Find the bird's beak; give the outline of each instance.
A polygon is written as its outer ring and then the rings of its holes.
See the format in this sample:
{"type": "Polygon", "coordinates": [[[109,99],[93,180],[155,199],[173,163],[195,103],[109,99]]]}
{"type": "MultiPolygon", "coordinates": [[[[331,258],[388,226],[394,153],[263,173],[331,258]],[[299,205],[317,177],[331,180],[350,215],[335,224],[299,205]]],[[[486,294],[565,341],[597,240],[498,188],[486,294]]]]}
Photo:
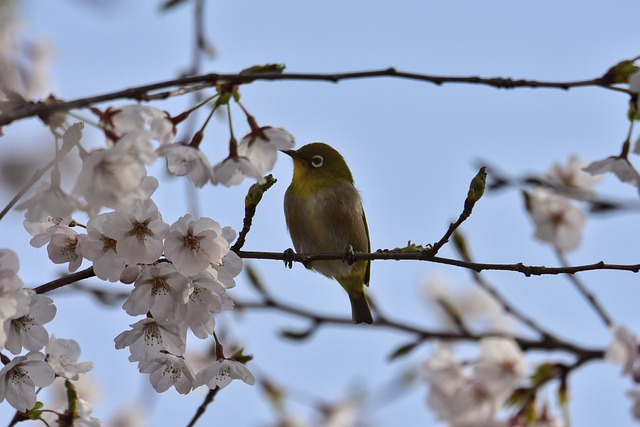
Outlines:
{"type": "Polygon", "coordinates": [[[287,151],[282,150],[280,151],[294,159],[307,160],[302,156],[295,150],[285,150],[287,151]]]}

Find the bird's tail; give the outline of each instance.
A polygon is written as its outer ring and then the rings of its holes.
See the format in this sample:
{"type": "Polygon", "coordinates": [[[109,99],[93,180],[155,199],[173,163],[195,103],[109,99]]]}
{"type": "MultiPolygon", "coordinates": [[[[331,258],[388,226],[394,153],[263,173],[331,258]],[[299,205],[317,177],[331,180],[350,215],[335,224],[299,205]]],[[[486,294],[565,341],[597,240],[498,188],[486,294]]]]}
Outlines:
{"type": "Polygon", "coordinates": [[[364,291],[360,293],[355,293],[349,292],[349,296],[352,310],[352,315],[353,323],[356,324],[364,323],[367,324],[372,324],[373,322],[372,314],[364,291]]]}

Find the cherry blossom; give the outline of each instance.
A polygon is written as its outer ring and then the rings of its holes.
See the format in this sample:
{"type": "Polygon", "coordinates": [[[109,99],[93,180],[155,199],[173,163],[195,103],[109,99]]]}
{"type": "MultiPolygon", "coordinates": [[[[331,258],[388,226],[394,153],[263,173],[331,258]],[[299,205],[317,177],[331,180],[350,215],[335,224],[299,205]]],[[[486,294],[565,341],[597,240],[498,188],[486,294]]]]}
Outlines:
{"type": "Polygon", "coordinates": [[[640,175],[626,157],[618,156],[612,156],[605,159],[593,162],[584,168],[582,169],[592,175],[601,175],[607,173],[612,173],[618,177],[623,182],[628,183],[640,189],[640,175]]]}
{"type": "Polygon", "coordinates": [[[49,341],[49,335],[43,325],[53,320],[56,314],[56,308],[53,304],[53,300],[47,296],[35,294],[33,291],[24,289],[23,292],[28,300],[28,304],[21,307],[8,324],[7,340],[4,347],[14,354],[19,354],[24,348],[30,351],[37,351],[44,347],[49,341]]]}
{"type": "Polygon", "coordinates": [[[57,229],[55,233],[51,235],[50,241],[47,247],[47,252],[50,260],[56,264],[60,264],[69,263],[68,270],[72,272],[76,271],[81,265],[83,258],[77,251],[78,240],[78,234],[73,230],[69,228],[64,228],[62,227],[57,229]]]}
{"type": "Polygon", "coordinates": [[[562,165],[558,162],[554,162],[547,172],[547,178],[550,183],[562,190],[566,190],[571,191],[571,195],[579,196],[580,195],[591,195],[595,194],[594,185],[602,181],[602,177],[598,175],[593,175],[588,173],[583,170],[585,165],[578,156],[572,155],[569,159],[567,165],[562,165]]]}
{"type": "Polygon", "coordinates": [[[206,217],[195,220],[192,215],[187,214],[172,224],[165,240],[165,255],[174,265],[179,272],[189,276],[202,272],[211,264],[222,264],[222,258],[229,252],[230,246],[228,242],[223,236],[223,232],[218,222],[206,217]]]}
{"type": "Polygon", "coordinates": [[[168,113],[154,107],[137,104],[131,104],[114,108],[109,108],[103,115],[103,122],[106,128],[118,136],[121,137],[132,132],[144,132],[149,140],[157,140],[162,145],[171,144],[175,136],[175,131],[173,123],[168,113]]]}
{"type": "Polygon", "coordinates": [[[197,373],[196,378],[196,382],[197,386],[204,385],[212,389],[217,387],[224,388],[234,379],[239,379],[250,385],[255,385],[255,377],[243,363],[230,359],[219,359],[197,373]]]}
{"type": "Polygon", "coordinates": [[[87,224],[87,234],[79,237],[77,248],[77,252],[83,257],[93,262],[93,271],[99,279],[115,282],[119,280],[125,267],[125,260],[121,257],[116,248],[118,242],[105,234],[105,224],[111,219],[118,214],[114,212],[107,213],[98,215],[90,219],[87,224]]]}
{"type": "Polygon", "coordinates": [[[55,373],[49,364],[43,361],[45,357],[42,353],[36,352],[30,352],[24,356],[20,356],[16,357],[3,367],[0,371],[0,402],[7,400],[16,410],[24,412],[34,407],[36,400],[36,387],[45,387],[50,385],[55,379],[55,373]]]}
{"type": "Polygon", "coordinates": [[[526,377],[528,368],[522,351],[513,339],[502,338],[498,337],[489,337],[481,339],[480,343],[482,354],[480,360],[474,365],[474,373],[479,386],[498,399],[505,398],[512,393],[515,388],[523,383],[526,377]]]}
{"type": "Polygon", "coordinates": [[[115,148],[95,150],[83,155],[83,165],[75,187],[73,191],[73,196],[82,197],[87,201],[87,209],[90,216],[94,216],[105,206],[116,209],[129,207],[135,200],[147,199],[147,196],[141,187],[142,182],[147,173],[143,163],[135,156],[124,150],[119,150],[115,148]]]}
{"type": "Polygon", "coordinates": [[[254,165],[260,176],[273,169],[277,158],[278,151],[292,150],[295,144],[294,137],[286,130],[282,128],[264,127],[245,135],[238,146],[238,155],[246,158],[254,165]]]}
{"type": "Polygon", "coordinates": [[[605,353],[605,359],[614,363],[622,366],[622,375],[628,375],[632,372],[634,365],[638,358],[638,341],[636,335],[624,326],[620,325],[615,325],[610,328],[613,334],[613,340],[609,345],[605,353]]]}
{"type": "Polygon", "coordinates": [[[69,339],[58,339],[52,336],[49,341],[46,347],[47,361],[55,372],[57,376],[63,377],[77,382],[81,375],[89,371],[94,367],[92,362],[78,362],[80,355],[80,346],[75,340],[69,339]]]}
{"type": "Polygon", "coordinates": [[[185,331],[181,330],[178,326],[164,322],[160,322],[151,318],[147,318],[130,325],[133,329],[121,333],[115,339],[116,349],[122,349],[129,346],[130,354],[129,360],[133,362],[138,361],[150,360],[154,358],[163,351],[176,355],[180,355],[184,354],[186,343],[186,336],[185,331]]]}
{"type": "Polygon", "coordinates": [[[116,252],[127,264],[146,263],[154,263],[163,253],[163,240],[170,227],[164,221],[154,202],[150,199],[136,201],[130,209],[116,211],[108,217],[107,221],[102,226],[104,235],[116,241],[116,252]]]}
{"type": "Polygon", "coordinates": [[[239,156],[230,156],[213,167],[211,180],[213,184],[222,184],[228,187],[240,184],[244,179],[246,177],[252,178],[260,182],[263,182],[263,176],[259,169],[247,158],[239,156]]]}
{"type": "Polygon", "coordinates": [[[187,394],[194,388],[196,380],[194,372],[188,365],[182,357],[175,356],[166,352],[161,352],[158,356],[150,360],[142,361],[139,367],[141,373],[146,373],[150,374],[150,381],[155,390],[160,393],[164,392],[173,386],[180,394],[187,394]]]}
{"type": "Polygon", "coordinates": [[[164,320],[174,323],[179,323],[182,319],[186,310],[186,304],[189,299],[190,287],[190,282],[188,278],[177,272],[172,264],[164,262],[156,265],[143,266],[141,273],[135,282],[133,291],[123,305],[123,309],[130,315],[134,316],[150,312],[155,319],[164,320]]]}
{"type": "Polygon", "coordinates": [[[531,217],[536,227],[535,233],[535,237],[539,240],[553,244],[556,248],[562,251],[570,251],[578,248],[582,240],[582,231],[586,222],[586,217],[583,211],[572,203],[569,199],[549,192],[539,187],[529,198],[529,204],[531,217]]]}
{"type": "Polygon", "coordinates": [[[166,158],[167,168],[170,173],[177,176],[182,176],[186,175],[191,182],[198,188],[202,187],[213,178],[213,170],[207,158],[202,151],[195,147],[183,144],[177,143],[163,146],[158,149],[158,154],[166,158]]]}

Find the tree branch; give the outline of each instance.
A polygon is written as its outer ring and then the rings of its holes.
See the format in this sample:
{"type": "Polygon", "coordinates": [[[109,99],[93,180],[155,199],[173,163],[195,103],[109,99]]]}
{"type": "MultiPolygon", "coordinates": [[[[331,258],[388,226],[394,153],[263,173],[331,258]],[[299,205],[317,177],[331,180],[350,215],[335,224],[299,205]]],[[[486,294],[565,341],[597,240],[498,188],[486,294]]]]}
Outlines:
{"type": "Polygon", "coordinates": [[[438,85],[455,83],[484,85],[496,88],[508,89],[521,88],[549,88],[566,90],[579,87],[597,87],[629,94],[632,92],[628,89],[611,85],[602,77],[586,80],[558,82],[506,78],[502,77],[456,76],[442,76],[400,71],[393,68],[340,73],[282,73],[276,72],[225,74],[221,73],[212,73],[201,75],[189,76],[138,86],[94,96],[67,101],[29,102],[18,106],[0,115],[0,126],[6,125],[23,118],[36,116],[45,117],[51,113],[87,107],[104,102],[119,99],[131,99],[139,101],[146,101],[152,99],[162,99],[188,92],[188,86],[197,85],[202,89],[222,83],[229,84],[245,84],[257,81],[322,81],[335,83],[347,80],[381,77],[398,78],[431,83],[438,85]],[[159,91],[173,87],[181,87],[177,90],[159,91]]]}

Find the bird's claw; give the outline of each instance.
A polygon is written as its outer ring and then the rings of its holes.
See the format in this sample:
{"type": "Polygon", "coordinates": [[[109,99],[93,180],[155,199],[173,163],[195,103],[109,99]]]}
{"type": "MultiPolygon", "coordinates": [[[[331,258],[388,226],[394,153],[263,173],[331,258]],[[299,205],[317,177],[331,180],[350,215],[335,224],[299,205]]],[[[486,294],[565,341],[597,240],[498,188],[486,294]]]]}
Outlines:
{"type": "Polygon", "coordinates": [[[355,261],[355,253],[353,248],[351,244],[346,246],[344,255],[343,260],[345,262],[349,265],[352,265],[355,261]]]}
{"type": "Polygon", "coordinates": [[[284,251],[283,256],[284,263],[286,268],[292,269],[295,256],[295,254],[292,248],[289,248],[284,251]]]}

